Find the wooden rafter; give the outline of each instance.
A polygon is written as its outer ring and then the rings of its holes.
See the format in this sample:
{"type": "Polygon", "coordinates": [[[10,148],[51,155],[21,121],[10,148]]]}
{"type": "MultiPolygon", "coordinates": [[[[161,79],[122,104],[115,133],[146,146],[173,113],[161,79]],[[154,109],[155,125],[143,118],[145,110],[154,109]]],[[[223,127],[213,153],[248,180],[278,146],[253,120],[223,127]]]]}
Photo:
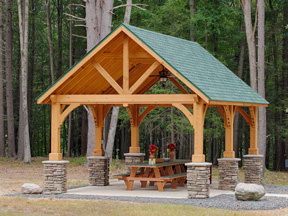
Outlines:
{"type": "Polygon", "coordinates": [[[98,62],[94,61],[92,63],[97,70],[111,85],[119,94],[123,94],[123,90],[118,84],[110,75],[98,62]]]}
{"type": "Polygon", "coordinates": [[[151,75],[160,64],[158,61],[155,61],[143,74],[134,84],[129,90],[130,95],[131,94],[135,92],[139,87],[149,76],[150,75],[151,75]]]}
{"type": "Polygon", "coordinates": [[[172,77],[169,77],[169,78],[180,91],[184,94],[189,94],[189,93],[176,79],[172,77]]]}

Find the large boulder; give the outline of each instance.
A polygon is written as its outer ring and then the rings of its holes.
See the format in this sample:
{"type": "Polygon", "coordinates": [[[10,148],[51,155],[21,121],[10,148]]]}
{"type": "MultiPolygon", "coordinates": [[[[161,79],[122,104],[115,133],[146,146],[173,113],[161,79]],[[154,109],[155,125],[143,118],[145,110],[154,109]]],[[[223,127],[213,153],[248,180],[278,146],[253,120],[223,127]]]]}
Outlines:
{"type": "Polygon", "coordinates": [[[258,200],[264,196],[265,194],[265,190],[263,186],[261,185],[254,184],[238,183],[235,189],[235,195],[237,200],[244,200],[242,201],[250,200],[254,200],[254,201],[258,200]]]}
{"type": "Polygon", "coordinates": [[[35,184],[26,183],[22,185],[21,190],[22,194],[40,194],[44,191],[43,190],[40,186],[35,184]]]}

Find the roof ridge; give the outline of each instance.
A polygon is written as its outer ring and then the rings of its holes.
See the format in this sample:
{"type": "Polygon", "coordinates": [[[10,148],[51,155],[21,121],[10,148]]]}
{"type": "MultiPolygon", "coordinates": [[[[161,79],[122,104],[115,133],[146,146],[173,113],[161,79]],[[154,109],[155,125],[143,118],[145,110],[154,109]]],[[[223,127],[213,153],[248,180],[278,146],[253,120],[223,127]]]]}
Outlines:
{"type": "Polygon", "coordinates": [[[170,37],[174,39],[175,39],[191,43],[198,45],[201,45],[198,42],[192,41],[186,39],[180,38],[173,36],[157,32],[149,30],[142,28],[127,24],[123,23],[120,25],[122,25],[129,28],[129,27],[138,28],[136,29],[144,31],[155,34],[159,34],[163,36],[170,37]]]}

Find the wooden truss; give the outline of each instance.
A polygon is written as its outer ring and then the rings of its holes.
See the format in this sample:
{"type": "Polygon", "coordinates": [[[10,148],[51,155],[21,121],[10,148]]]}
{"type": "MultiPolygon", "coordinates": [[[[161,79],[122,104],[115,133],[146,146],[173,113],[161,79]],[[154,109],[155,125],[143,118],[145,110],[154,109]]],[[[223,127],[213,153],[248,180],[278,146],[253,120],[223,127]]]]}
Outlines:
{"type": "Polygon", "coordinates": [[[194,153],[192,157],[192,162],[205,162],[205,156],[203,153],[203,132],[205,116],[208,107],[217,107],[224,120],[225,134],[225,145],[224,158],[234,158],[235,154],[233,150],[233,123],[236,110],[242,115],[250,126],[250,143],[249,154],[258,154],[257,141],[257,106],[266,106],[259,104],[244,103],[221,101],[212,101],[208,98],[159,56],[125,28],[121,26],[108,37],[58,81],[38,99],[37,103],[51,104],[51,152],[49,155],[49,160],[62,160],[62,155],[60,152],[60,127],[69,113],[79,106],[87,104],[92,112],[95,125],[95,148],[92,155],[99,156],[105,155],[101,144],[104,122],[105,118],[112,106],[121,106],[126,107],[130,117],[131,127],[131,146],[129,150],[130,153],[140,153],[139,141],[139,126],[147,114],[155,108],[160,106],[175,107],[182,111],[194,128],[195,136],[194,153]],[[168,71],[176,77],[168,77],[183,94],[145,94],[152,86],[159,81],[159,78],[151,75],[157,75],[163,65],[168,71]],[[249,116],[244,110],[240,107],[249,107],[249,116]],[[140,107],[147,107],[141,114],[140,107]],[[187,108],[189,107],[193,109],[193,113],[187,108]]]}

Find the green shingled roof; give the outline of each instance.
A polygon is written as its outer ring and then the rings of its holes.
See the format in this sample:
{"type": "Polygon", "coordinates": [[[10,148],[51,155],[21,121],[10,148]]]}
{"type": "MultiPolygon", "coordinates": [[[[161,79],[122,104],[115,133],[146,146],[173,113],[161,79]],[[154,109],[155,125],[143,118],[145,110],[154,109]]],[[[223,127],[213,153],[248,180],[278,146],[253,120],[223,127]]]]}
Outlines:
{"type": "Polygon", "coordinates": [[[219,61],[206,50],[197,43],[182,39],[146,30],[125,24],[121,24],[126,28],[150,48],[165,61],[200,91],[211,100],[220,101],[238,102],[264,104],[269,104],[266,100],[259,95],[250,87],[219,61]]]}

